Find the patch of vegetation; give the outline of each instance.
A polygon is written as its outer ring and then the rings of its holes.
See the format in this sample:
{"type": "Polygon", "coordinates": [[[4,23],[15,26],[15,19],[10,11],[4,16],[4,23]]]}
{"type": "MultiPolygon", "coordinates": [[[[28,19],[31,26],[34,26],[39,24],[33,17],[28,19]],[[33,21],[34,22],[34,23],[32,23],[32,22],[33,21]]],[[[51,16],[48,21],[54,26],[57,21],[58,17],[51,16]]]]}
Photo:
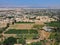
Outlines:
{"type": "Polygon", "coordinates": [[[8,37],[10,38],[5,39],[3,43],[3,45],[14,45],[16,42],[17,44],[17,42],[16,38],[12,37],[8,37]]]}
{"type": "Polygon", "coordinates": [[[48,25],[46,26],[56,27],[60,27],[60,22],[58,21],[53,21],[49,23],[45,23],[48,25]]]}
{"type": "Polygon", "coordinates": [[[51,41],[55,41],[55,45],[59,45],[60,41],[60,33],[59,32],[55,32],[50,34],[49,38],[51,41]]]}
{"type": "Polygon", "coordinates": [[[34,30],[33,29],[29,30],[30,32],[28,33],[33,34],[38,34],[37,30],[34,30]]]}
{"type": "Polygon", "coordinates": [[[33,28],[38,29],[43,29],[41,28],[45,25],[39,25],[35,24],[34,26],[33,24],[33,28]]]}
{"type": "MultiPolygon", "coordinates": [[[[45,39],[44,40],[36,41],[38,42],[33,42],[29,44],[26,45],[47,45],[47,44],[49,41],[45,39]]],[[[51,45],[51,43],[48,44],[51,45]]]]}
{"type": "Polygon", "coordinates": [[[6,32],[4,33],[7,34],[16,34],[18,35],[15,37],[19,38],[23,38],[21,37],[28,39],[37,39],[39,35],[38,36],[38,31],[33,29],[27,30],[29,29],[10,29],[6,32]]]}
{"type": "Polygon", "coordinates": [[[10,29],[6,32],[4,33],[7,34],[24,34],[28,33],[28,30],[23,30],[25,29],[22,30],[10,29]]]}
{"type": "Polygon", "coordinates": [[[29,34],[27,33],[32,34],[38,34],[37,30],[29,29],[31,30],[25,29],[10,29],[6,32],[4,33],[7,34],[29,34]]]}
{"type": "Polygon", "coordinates": [[[34,42],[32,43],[30,44],[32,45],[42,45],[41,42],[34,42]]]}
{"type": "Polygon", "coordinates": [[[22,45],[26,44],[26,40],[23,38],[19,38],[18,40],[18,44],[24,44],[22,45]]]}

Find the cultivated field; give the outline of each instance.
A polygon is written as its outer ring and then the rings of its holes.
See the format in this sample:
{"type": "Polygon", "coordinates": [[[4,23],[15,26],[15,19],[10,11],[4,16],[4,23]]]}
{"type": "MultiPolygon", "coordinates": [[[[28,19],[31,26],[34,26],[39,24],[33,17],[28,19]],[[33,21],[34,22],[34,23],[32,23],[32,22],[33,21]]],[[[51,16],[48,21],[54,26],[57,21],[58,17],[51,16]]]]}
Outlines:
{"type": "Polygon", "coordinates": [[[30,39],[37,39],[39,35],[38,36],[38,31],[37,30],[29,29],[31,30],[23,29],[9,29],[9,30],[5,32],[5,36],[9,36],[7,35],[12,36],[19,38],[23,38],[30,39]]]}
{"type": "Polygon", "coordinates": [[[18,24],[10,25],[10,27],[8,28],[13,29],[31,29],[32,28],[34,24],[29,24],[25,23],[27,24],[18,24]]]}

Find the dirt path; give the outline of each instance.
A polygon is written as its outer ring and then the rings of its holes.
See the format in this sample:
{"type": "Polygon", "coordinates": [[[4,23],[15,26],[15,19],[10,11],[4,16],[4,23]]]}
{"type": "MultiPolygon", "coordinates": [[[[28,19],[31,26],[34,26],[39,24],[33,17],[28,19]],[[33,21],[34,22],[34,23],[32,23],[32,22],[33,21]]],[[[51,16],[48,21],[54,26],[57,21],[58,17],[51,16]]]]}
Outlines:
{"type": "Polygon", "coordinates": [[[45,39],[49,39],[48,38],[50,34],[50,33],[43,30],[38,31],[40,32],[40,38],[41,40],[45,39]]]}

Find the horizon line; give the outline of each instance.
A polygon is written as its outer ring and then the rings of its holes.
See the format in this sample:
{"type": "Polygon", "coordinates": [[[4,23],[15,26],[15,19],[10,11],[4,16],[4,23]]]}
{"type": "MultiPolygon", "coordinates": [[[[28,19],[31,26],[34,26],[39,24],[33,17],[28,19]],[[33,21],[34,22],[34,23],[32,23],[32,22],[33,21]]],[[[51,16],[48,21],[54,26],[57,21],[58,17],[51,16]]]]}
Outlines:
{"type": "Polygon", "coordinates": [[[1,8],[39,8],[42,9],[40,8],[45,9],[60,9],[60,8],[50,7],[0,7],[1,8]]]}

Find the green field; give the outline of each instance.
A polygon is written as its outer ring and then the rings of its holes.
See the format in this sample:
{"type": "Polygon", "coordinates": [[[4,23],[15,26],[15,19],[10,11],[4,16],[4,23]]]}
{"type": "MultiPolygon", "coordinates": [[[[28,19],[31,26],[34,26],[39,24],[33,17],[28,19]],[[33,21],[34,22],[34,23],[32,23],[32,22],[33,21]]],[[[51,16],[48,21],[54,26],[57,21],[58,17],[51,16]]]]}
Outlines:
{"type": "Polygon", "coordinates": [[[6,32],[4,33],[7,34],[17,34],[17,37],[22,38],[22,37],[28,39],[38,38],[38,31],[33,29],[27,30],[29,29],[10,29],[6,32]]]}
{"type": "Polygon", "coordinates": [[[37,30],[29,29],[30,30],[26,29],[10,29],[6,32],[4,33],[7,34],[38,34],[37,30]]]}
{"type": "Polygon", "coordinates": [[[51,21],[53,22],[46,23],[47,26],[56,27],[60,27],[60,22],[56,21],[51,21]]]}
{"type": "Polygon", "coordinates": [[[37,34],[20,34],[16,37],[20,38],[24,38],[29,39],[38,38],[39,35],[37,34]]]}

